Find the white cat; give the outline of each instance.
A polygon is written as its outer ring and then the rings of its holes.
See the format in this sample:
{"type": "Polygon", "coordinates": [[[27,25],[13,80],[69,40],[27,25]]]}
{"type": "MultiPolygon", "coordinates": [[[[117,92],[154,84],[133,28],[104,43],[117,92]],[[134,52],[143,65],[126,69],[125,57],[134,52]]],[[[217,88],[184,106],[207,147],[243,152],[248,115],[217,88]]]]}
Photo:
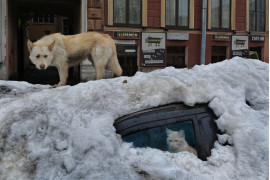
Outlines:
{"type": "Polygon", "coordinates": [[[189,146],[185,139],[185,132],[183,130],[177,131],[173,131],[167,128],[166,127],[167,137],[167,144],[169,148],[169,151],[174,153],[183,151],[187,151],[192,153],[198,157],[197,152],[193,147],[189,146]]]}

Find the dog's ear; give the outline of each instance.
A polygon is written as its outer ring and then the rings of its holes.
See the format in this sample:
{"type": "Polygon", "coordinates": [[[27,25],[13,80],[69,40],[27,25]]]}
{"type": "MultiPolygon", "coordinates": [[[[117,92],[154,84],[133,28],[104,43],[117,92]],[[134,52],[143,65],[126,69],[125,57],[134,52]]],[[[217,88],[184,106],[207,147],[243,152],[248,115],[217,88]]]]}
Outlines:
{"type": "Polygon", "coordinates": [[[28,38],[27,43],[27,44],[29,52],[31,52],[34,46],[34,45],[28,38]]]}
{"type": "Polygon", "coordinates": [[[53,48],[55,44],[55,40],[50,44],[48,45],[48,49],[51,51],[53,48]]]}

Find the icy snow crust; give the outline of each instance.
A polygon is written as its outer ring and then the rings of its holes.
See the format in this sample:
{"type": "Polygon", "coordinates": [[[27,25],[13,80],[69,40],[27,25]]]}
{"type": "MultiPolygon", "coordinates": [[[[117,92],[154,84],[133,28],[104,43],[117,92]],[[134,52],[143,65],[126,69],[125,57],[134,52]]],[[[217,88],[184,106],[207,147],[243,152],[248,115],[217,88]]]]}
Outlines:
{"type": "Polygon", "coordinates": [[[38,85],[33,85],[23,82],[0,81],[0,86],[18,90],[16,97],[10,92],[1,93],[0,99],[0,179],[57,179],[103,179],[107,180],[138,179],[254,179],[268,179],[269,143],[268,131],[269,125],[268,111],[269,107],[268,101],[269,65],[256,60],[250,60],[235,58],[217,64],[197,66],[191,69],[177,69],[170,67],[148,73],[139,72],[133,77],[123,77],[82,83],[72,87],[68,86],[52,89],[48,86],[38,85]],[[209,106],[213,109],[218,118],[216,122],[220,130],[224,132],[224,135],[219,135],[208,161],[203,161],[188,152],[177,153],[173,154],[150,148],[133,148],[131,144],[123,143],[120,136],[116,134],[113,125],[114,120],[124,115],[147,108],[167,104],[174,102],[183,102],[190,106],[200,103],[210,102],[209,106]],[[226,142],[233,146],[222,145],[226,142]],[[250,107],[246,103],[246,99],[250,103],[250,107]],[[127,83],[122,82],[127,79],[127,83]]]}

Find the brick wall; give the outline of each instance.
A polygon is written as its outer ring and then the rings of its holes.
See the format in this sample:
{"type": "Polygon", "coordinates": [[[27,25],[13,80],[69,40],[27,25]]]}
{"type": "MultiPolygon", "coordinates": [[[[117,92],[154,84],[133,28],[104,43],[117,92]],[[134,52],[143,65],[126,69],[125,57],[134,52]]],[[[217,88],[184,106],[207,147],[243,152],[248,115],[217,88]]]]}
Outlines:
{"type": "Polygon", "coordinates": [[[197,29],[201,29],[202,23],[202,0],[195,0],[194,3],[194,7],[195,5],[194,10],[194,28],[197,29]]]}
{"type": "Polygon", "coordinates": [[[148,0],[148,4],[147,15],[148,13],[147,23],[149,27],[160,27],[161,25],[161,0],[148,0]]]}
{"type": "Polygon", "coordinates": [[[236,3],[236,30],[239,31],[245,31],[246,29],[246,0],[237,0],[236,3]]]}

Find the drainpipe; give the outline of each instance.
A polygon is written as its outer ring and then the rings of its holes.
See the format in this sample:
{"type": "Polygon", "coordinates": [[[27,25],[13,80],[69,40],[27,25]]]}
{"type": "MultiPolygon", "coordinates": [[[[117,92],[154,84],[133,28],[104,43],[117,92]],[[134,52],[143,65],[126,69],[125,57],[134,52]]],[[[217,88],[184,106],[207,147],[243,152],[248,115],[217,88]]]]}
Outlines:
{"type": "Polygon", "coordinates": [[[205,64],[205,59],[206,43],[206,22],[207,18],[206,20],[207,6],[207,0],[203,0],[202,15],[202,32],[201,47],[201,51],[200,64],[205,64]]]}

